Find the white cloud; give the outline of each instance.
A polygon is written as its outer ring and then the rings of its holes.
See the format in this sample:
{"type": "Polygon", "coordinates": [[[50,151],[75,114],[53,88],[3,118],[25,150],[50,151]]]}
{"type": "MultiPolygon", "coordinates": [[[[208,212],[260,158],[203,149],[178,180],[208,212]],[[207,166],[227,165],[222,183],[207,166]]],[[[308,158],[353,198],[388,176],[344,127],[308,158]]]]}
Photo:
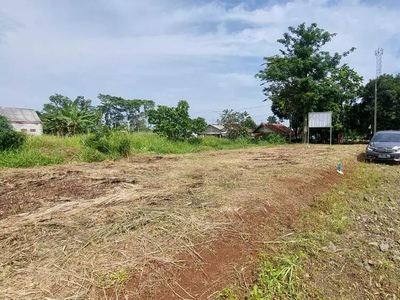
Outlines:
{"type": "Polygon", "coordinates": [[[330,5],[328,0],[295,0],[288,3],[262,6],[253,9],[244,4],[230,7],[222,2],[192,5],[182,0],[122,1],[62,1],[40,0],[36,1],[20,0],[11,1],[0,0],[0,52],[0,62],[3,71],[0,76],[0,89],[4,98],[1,103],[5,105],[30,106],[39,109],[49,94],[56,92],[64,93],[72,97],[79,93],[94,98],[99,93],[110,93],[130,97],[153,99],[163,104],[174,105],[177,99],[189,99],[193,111],[204,111],[203,105],[212,110],[220,110],[230,107],[243,107],[256,106],[264,99],[257,81],[253,76],[260,68],[262,57],[278,53],[279,44],[275,42],[286,31],[288,26],[296,26],[303,21],[307,23],[316,22],[320,27],[339,34],[327,47],[330,51],[342,52],[355,45],[357,51],[345,60],[367,79],[374,76],[374,50],[379,46],[385,48],[383,72],[393,73],[400,71],[399,45],[397,31],[400,27],[399,8],[380,5],[368,5],[356,0],[342,1],[337,5],[330,5]]]}

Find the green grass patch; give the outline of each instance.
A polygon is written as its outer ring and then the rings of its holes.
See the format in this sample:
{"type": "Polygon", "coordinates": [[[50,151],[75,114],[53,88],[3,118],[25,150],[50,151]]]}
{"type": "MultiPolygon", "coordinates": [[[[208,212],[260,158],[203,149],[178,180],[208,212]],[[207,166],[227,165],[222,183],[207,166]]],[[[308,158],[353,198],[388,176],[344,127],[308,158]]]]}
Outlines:
{"type": "Polygon", "coordinates": [[[302,212],[300,218],[294,226],[297,230],[285,237],[287,232],[283,231],[283,237],[275,243],[266,243],[258,264],[258,277],[250,290],[238,285],[229,288],[229,294],[216,299],[245,299],[252,300],[287,299],[364,299],[379,290],[379,295],[394,295],[400,291],[399,265],[393,257],[400,250],[395,250],[400,241],[399,234],[395,229],[400,219],[400,213],[395,209],[400,201],[397,197],[400,170],[398,166],[384,166],[364,163],[357,166],[353,174],[341,183],[334,186],[331,191],[312,203],[310,207],[302,212]],[[393,240],[390,250],[386,252],[380,250],[376,242],[393,240]]]}
{"type": "Polygon", "coordinates": [[[299,261],[302,254],[297,254],[281,257],[270,257],[264,253],[260,255],[260,269],[257,281],[249,295],[248,300],[291,299],[297,299],[301,290],[298,277],[297,278],[299,261]]]}
{"type": "Polygon", "coordinates": [[[204,151],[237,149],[242,148],[258,146],[270,146],[285,142],[280,138],[274,137],[269,140],[262,141],[258,141],[247,139],[239,139],[235,141],[213,137],[208,137],[183,141],[171,141],[165,138],[151,133],[133,134],[111,132],[109,135],[99,138],[95,138],[95,135],[79,135],[71,137],[59,137],[46,135],[29,137],[25,143],[21,148],[8,151],[0,152],[0,167],[14,168],[85,162],[95,162],[107,160],[114,160],[136,154],[177,154],[196,153],[204,151]]]}

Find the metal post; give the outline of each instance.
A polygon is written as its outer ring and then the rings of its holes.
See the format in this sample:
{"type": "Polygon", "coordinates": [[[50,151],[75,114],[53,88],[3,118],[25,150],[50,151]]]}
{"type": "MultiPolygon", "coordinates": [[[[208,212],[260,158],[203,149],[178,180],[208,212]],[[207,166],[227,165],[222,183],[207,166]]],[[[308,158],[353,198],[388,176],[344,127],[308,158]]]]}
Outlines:
{"type": "Polygon", "coordinates": [[[377,130],[377,82],[382,72],[382,62],[383,50],[382,48],[378,48],[375,52],[376,60],[376,70],[375,89],[375,95],[374,100],[375,98],[374,105],[374,131],[373,133],[375,134],[377,130]]]}
{"type": "Polygon", "coordinates": [[[308,145],[310,142],[310,133],[309,120],[309,116],[308,114],[307,126],[307,130],[308,140],[308,145]]]}
{"type": "Polygon", "coordinates": [[[376,77],[375,83],[375,87],[374,104],[374,128],[373,133],[375,134],[377,130],[377,80],[378,80],[376,77]]]}
{"type": "Polygon", "coordinates": [[[330,145],[332,145],[332,125],[330,128],[330,145]]]}

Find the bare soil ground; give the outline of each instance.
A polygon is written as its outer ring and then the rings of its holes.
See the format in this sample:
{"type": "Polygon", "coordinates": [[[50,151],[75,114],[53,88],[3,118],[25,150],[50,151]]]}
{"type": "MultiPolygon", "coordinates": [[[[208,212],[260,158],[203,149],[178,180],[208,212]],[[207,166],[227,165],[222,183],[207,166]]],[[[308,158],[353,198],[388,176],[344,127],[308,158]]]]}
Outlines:
{"type": "Polygon", "coordinates": [[[216,292],[235,279],[248,286],[254,278],[254,261],[263,241],[277,237],[291,228],[301,210],[309,205],[315,197],[328,190],[330,185],[342,177],[335,171],[338,163],[343,161],[345,174],[352,169],[363,146],[284,146],[271,148],[257,148],[176,156],[131,158],[122,161],[26,169],[0,170],[0,299],[212,299],[216,292]]]}

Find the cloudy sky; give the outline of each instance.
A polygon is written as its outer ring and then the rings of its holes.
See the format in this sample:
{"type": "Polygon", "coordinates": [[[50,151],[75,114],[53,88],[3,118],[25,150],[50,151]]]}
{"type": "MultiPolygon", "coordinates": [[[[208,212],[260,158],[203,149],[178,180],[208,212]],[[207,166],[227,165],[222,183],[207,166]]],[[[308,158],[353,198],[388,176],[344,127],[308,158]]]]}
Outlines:
{"type": "Polygon", "coordinates": [[[0,106],[6,106],[34,108],[40,110],[51,94],[58,93],[74,98],[80,94],[97,102],[96,96],[100,93],[132,98],[152,99],[158,104],[174,106],[179,99],[188,99],[192,117],[203,116],[211,123],[218,118],[218,112],[226,108],[245,109],[258,121],[264,120],[271,113],[267,103],[261,102],[264,98],[258,80],[253,77],[260,68],[262,57],[277,54],[279,45],[276,41],[286,30],[288,26],[316,22],[320,27],[339,34],[326,49],[341,52],[354,46],[358,49],[346,61],[368,80],[375,75],[375,61],[374,50],[379,47],[384,48],[383,69],[385,73],[400,73],[400,0],[394,0],[242,0],[147,0],[0,0],[0,106]]]}

